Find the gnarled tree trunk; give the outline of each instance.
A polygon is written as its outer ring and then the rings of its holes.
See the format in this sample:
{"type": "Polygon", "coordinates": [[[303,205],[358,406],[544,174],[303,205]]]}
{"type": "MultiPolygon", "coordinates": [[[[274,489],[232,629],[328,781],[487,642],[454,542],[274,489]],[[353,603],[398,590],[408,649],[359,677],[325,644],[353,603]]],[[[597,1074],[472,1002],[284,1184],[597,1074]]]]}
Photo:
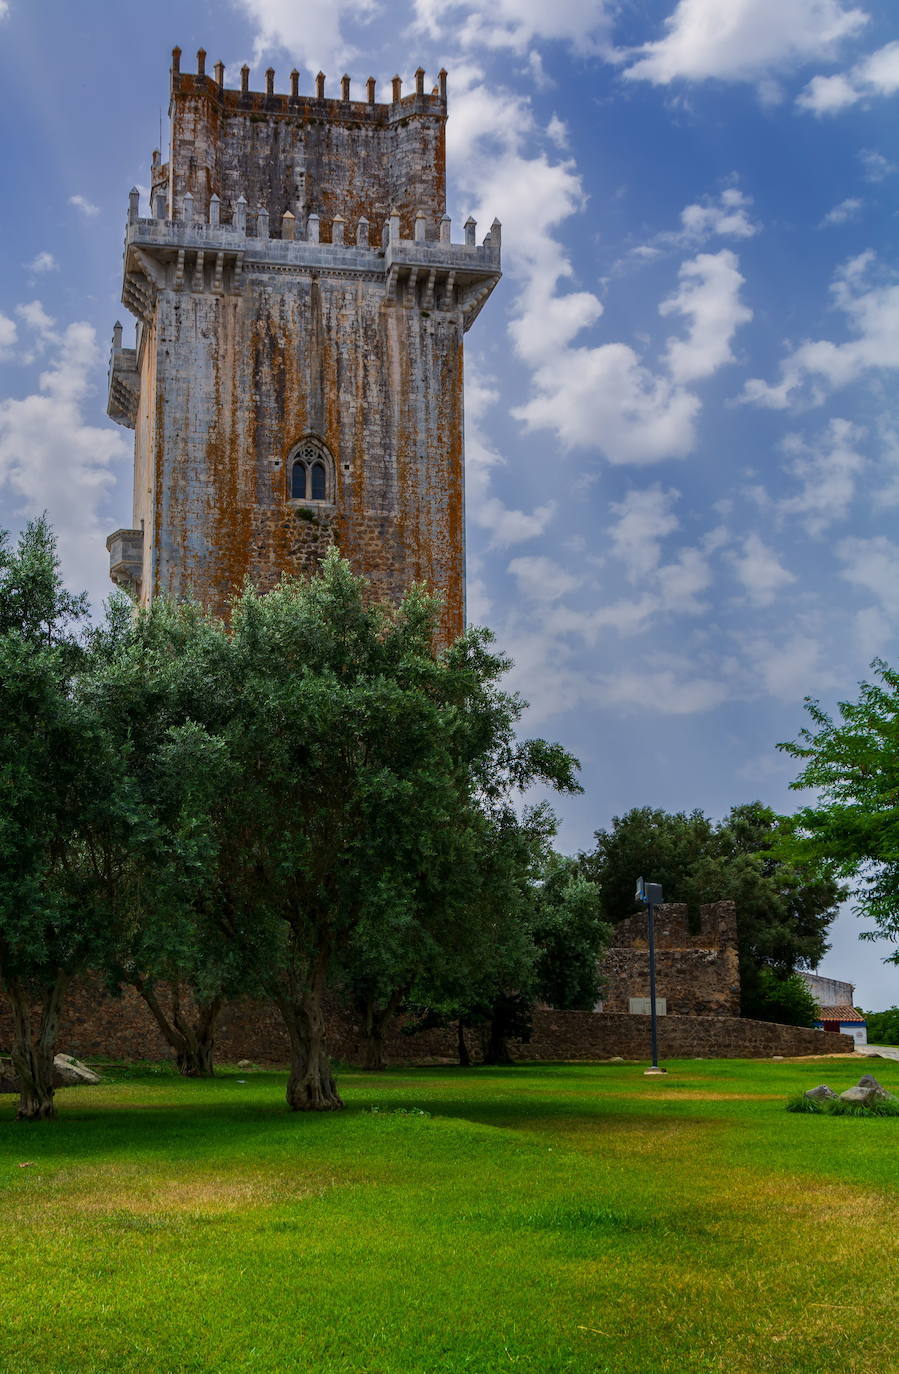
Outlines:
{"type": "Polygon", "coordinates": [[[326,1048],[324,1012],[323,1008],[325,957],[320,953],[308,978],[300,980],[295,976],[289,977],[287,987],[276,999],[289,1035],[291,1051],[291,1063],[286,1095],[289,1108],[295,1111],[325,1111],[342,1109],[344,1104],[337,1091],[326,1048]]]}
{"type": "Polygon", "coordinates": [[[30,992],[18,979],[6,980],[6,987],[13,1008],[14,1036],[11,1054],[12,1065],[20,1087],[16,1119],[30,1121],[53,1119],[56,1115],[53,1080],[55,1056],[63,994],[67,980],[60,970],[51,988],[47,988],[35,1026],[30,992]]]}
{"type": "Polygon", "coordinates": [[[146,1002],[164,1037],[174,1052],[178,1070],[184,1077],[205,1078],[214,1076],[213,1056],[215,1030],[225,999],[221,996],[194,1001],[195,1017],[192,1021],[183,1009],[180,986],[177,982],[172,987],[172,1009],[169,1017],[153,986],[144,984],[142,979],[134,977],[134,986],[146,1002]]]}

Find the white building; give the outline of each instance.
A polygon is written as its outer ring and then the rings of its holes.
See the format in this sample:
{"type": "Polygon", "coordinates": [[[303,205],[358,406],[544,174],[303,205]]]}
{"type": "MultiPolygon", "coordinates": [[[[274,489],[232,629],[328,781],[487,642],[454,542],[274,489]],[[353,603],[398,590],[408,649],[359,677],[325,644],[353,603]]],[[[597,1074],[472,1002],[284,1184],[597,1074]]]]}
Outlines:
{"type": "Polygon", "coordinates": [[[818,1029],[851,1035],[858,1046],[867,1044],[867,1026],[864,1018],[854,1007],[854,984],[827,978],[814,973],[800,972],[819,1008],[818,1029]]]}

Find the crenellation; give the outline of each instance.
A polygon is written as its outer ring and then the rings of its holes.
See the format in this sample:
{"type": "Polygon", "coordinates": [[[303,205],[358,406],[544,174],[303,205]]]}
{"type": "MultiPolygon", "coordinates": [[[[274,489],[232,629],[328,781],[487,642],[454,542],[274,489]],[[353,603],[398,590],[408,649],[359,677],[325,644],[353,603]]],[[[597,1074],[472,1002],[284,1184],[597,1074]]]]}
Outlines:
{"type": "Polygon", "coordinates": [[[146,601],[160,591],[197,595],[220,610],[247,575],[266,588],[284,571],[312,572],[332,541],[370,578],[376,594],[396,598],[415,580],[426,580],[444,594],[443,636],[450,639],[464,624],[462,339],[501,274],[498,238],[493,227],[484,244],[453,244],[445,200],[445,71],[427,95],[422,67],[407,97],[397,76],[390,104],[377,104],[374,77],[366,81],[366,101],[353,101],[349,73],[340,78],[340,100],[325,98],[325,74],[315,77],[315,95],[300,95],[298,70],[291,73],[289,96],[276,93],[274,69],[267,69],[264,94],[250,90],[250,67],[242,67],[240,92],[224,88],[223,72],[184,74],[173,54],[170,152],[167,164],[153,158],[150,219],[130,210],[126,234],[123,300],[145,325],[138,357],[114,346],[109,412],[135,428],[135,499],[132,526],[144,530],[141,596],[146,601]],[[331,460],[328,503],[306,510],[289,498],[291,452],[312,433],[331,460]]]}

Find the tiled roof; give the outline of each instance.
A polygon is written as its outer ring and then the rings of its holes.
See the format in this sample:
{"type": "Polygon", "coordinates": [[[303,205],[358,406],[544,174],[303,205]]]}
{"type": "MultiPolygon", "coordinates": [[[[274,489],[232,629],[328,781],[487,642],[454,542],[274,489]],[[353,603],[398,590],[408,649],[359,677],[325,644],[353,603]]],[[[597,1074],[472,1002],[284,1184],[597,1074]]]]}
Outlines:
{"type": "Polygon", "coordinates": [[[834,1006],[819,1006],[819,1020],[829,1020],[838,1021],[842,1023],[865,1023],[865,1018],[850,1005],[838,1005],[834,1006]]]}

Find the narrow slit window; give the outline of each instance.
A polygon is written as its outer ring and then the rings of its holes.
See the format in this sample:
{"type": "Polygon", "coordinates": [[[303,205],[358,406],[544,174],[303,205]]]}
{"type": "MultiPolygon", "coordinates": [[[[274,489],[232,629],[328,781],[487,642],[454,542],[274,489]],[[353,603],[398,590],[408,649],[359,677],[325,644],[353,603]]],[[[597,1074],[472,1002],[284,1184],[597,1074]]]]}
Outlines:
{"type": "Polygon", "coordinates": [[[327,495],[326,488],[326,476],[324,464],[320,462],[315,462],[311,468],[311,490],[310,495],[312,500],[319,500],[324,501],[327,495]]]}

